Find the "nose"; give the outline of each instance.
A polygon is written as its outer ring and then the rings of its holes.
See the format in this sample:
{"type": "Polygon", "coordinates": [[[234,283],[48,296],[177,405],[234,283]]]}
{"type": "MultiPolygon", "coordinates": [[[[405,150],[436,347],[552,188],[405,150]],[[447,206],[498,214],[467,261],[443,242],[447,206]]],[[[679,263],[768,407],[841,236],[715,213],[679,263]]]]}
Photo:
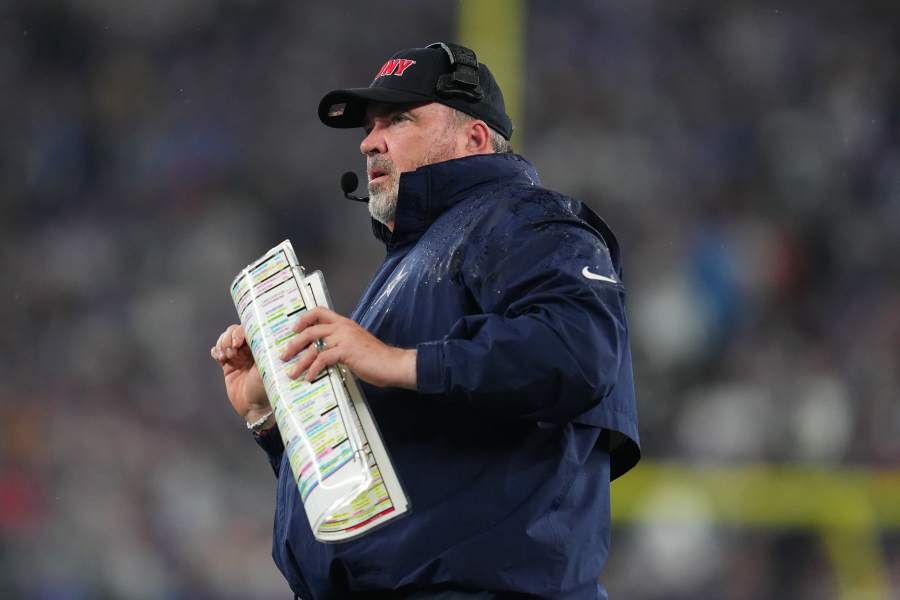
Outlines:
{"type": "Polygon", "coordinates": [[[384,136],[380,127],[377,123],[360,143],[360,151],[363,155],[370,156],[376,154],[381,154],[386,152],[386,146],[384,136]]]}

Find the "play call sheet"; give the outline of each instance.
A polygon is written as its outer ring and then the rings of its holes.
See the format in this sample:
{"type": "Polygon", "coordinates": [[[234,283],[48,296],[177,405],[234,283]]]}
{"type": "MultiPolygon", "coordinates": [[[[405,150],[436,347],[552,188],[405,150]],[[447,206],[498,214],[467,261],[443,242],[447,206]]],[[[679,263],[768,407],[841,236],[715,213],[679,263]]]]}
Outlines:
{"type": "Polygon", "coordinates": [[[329,304],[323,278],[319,271],[307,277],[299,266],[290,243],[287,239],[241,272],[231,285],[231,293],[272,407],[295,480],[314,535],[322,541],[340,541],[358,536],[403,514],[408,510],[408,503],[391,465],[365,400],[352,375],[342,367],[331,367],[311,383],[301,377],[293,381],[287,376],[299,356],[286,363],[279,358],[294,333],[291,327],[308,307],[329,304]]]}

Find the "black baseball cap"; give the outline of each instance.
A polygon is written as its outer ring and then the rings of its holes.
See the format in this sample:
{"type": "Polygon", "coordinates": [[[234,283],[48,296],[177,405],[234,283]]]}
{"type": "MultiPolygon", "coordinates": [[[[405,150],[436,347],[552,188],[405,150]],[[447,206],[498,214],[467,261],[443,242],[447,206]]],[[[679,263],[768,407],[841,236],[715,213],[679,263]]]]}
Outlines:
{"type": "Polygon", "coordinates": [[[508,140],[513,130],[511,121],[506,112],[502,91],[486,65],[478,62],[473,50],[455,44],[439,42],[423,48],[409,48],[396,53],[382,65],[369,87],[334,90],[326,94],[319,104],[318,113],[320,120],[327,126],[338,128],[351,128],[364,126],[367,104],[371,101],[390,104],[402,104],[424,102],[438,102],[482,120],[508,140]]]}

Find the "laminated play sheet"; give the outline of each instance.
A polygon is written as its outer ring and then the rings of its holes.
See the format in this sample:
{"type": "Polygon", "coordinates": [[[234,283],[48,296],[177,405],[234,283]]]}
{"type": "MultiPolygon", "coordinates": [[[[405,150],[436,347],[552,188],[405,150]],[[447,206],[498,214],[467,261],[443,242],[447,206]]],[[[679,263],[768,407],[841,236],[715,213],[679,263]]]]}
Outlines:
{"type": "Polygon", "coordinates": [[[300,356],[283,363],[279,357],[295,334],[291,327],[303,312],[315,306],[331,306],[322,273],[318,271],[308,275],[299,264],[288,239],[239,272],[231,285],[231,294],[270,401],[289,461],[312,531],[317,539],[324,542],[339,542],[359,536],[408,512],[409,503],[394,470],[365,398],[352,373],[342,365],[330,367],[310,383],[301,377],[293,381],[287,376],[300,356]]]}

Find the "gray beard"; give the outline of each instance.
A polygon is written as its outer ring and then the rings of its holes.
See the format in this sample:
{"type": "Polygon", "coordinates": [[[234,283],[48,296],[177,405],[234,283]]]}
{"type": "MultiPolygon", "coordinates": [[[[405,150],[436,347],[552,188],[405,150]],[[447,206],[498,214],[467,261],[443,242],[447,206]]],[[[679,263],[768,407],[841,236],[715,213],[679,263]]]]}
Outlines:
{"type": "Polygon", "coordinates": [[[397,202],[399,190],[399,176],[392,174],[388,175],[389,182],[368,186],[369,198],[368,206],[371,217],[375,220],[385,225],[392,223],[395,219],[397,202]]]}

